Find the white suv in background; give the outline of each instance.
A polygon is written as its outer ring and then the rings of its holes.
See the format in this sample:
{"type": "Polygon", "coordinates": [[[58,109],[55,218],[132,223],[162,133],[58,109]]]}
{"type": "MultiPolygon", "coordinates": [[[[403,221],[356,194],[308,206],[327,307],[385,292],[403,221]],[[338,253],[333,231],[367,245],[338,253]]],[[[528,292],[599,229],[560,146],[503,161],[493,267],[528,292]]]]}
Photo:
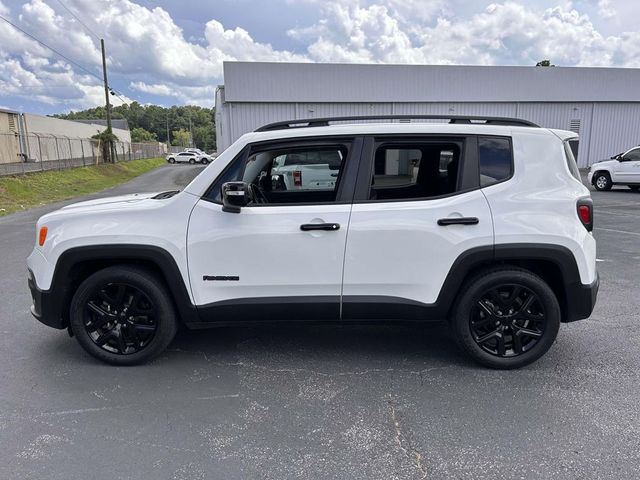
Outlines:
{"type": "MultiPolygon", "coordinates": [[[[534,362],[552,346],[561,323],[587,318],[594,308],[598,287],[592,203],[588,189],[582,184],[568,142],[577,138],[573,132],[545,129],[520,119],[448,117],[449,123],[370,123],[331,125],[334,121],[372,120],[370,116],[273,123],[241,137],[182,191],[142,194],[80,202],[45,215],[38,221],[36,245],[27,261],[34,316],[48,326],[68,330],[89,354],[115,365],[143,363],[163,351],[172,340],[180,323],[190,328],[289,321],[314,321],[339,324],[448,321],[460,349],[479,363],[494,368],[516,368],[534,362]],[[307,184],[305,175],[317,164],[324,173],[315,185],[307,184]],[[287,180],[289,170],[302,172],[301,184],[287,180]]],[[[379,118],[407,120],[403,115],[379,118]]]]}
{"type": "Polygon", "coordinates": [[[596,190],[610,190],[613,185],[626,185],[632,190],[637,191],[640,187],[640,146],[631,149],[626,152],[612,156],[610,160],[599,162],[592,165],[588,174],[588,181],[593,185],[596,190]]]}
{"type": "Polygon", "coordinates": [[[193,150],[195,149],[190,149],[182,152],[168,154],[166,157],[167,162],[172,164],[177,163],[188,163],[193,164],[197,163],[206,164],[214,160],[212,157],[202,152],[200,153],[193,150]]]}

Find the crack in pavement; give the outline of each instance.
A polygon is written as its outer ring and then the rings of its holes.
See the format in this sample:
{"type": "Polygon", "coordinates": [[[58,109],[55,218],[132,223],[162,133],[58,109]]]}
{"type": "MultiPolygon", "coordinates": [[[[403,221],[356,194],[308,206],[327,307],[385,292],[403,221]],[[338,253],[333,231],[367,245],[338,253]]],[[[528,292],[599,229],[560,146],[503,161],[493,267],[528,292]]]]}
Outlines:
{"type": "Polygon", "coordinates": [[[395,401],[389,393],[387,400],[388,405],[395,432],[395,441],[399,448],[409,460],[411,460],[420,473],[421,475],[421,480],[427,478],[427,472],[426,468],[423,464],[423,458],[421,453],[411,445],[409,441],[402,432],[399,421],[397,417],[395,401]]]}
{"type": "Polygon", "coordinates": [[[335,377],[368,375],[374,373],[396,373],[414,375],[422,375],[431,371],[452,368],[454,365],[447,365],[435,367],[428,367],[418,370],[405,370],[393,368],[377,368],[329,373],[303,368],[276,368],[260,365],[253,362],[238,361],[234,362],[221,362],[210,360],[206,353],[202,351],[195,351],[180,349],[171,349],[166,352],[187,353],[197,355],[202,355],[207,362],[213,365],[223,367],[238,367],[264,371],[272,373],[307,374],[311,374],[329,378],[335,377]]]}

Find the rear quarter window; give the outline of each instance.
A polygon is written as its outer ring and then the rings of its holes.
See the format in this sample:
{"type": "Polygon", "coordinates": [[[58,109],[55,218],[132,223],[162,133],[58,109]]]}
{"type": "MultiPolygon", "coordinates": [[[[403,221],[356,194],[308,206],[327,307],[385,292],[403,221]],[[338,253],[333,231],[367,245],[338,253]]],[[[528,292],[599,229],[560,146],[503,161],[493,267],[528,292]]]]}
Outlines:
{"type": "Polygon", "coordinates": [[[577,162],[574,156],[573,150],[570,142],[574,142],[576,139],[570,139],[563,142],[564,143],[565,157],[569,170],[574,177],[579,181],[581,181],[581,176],[577,164],[577,162]]]}

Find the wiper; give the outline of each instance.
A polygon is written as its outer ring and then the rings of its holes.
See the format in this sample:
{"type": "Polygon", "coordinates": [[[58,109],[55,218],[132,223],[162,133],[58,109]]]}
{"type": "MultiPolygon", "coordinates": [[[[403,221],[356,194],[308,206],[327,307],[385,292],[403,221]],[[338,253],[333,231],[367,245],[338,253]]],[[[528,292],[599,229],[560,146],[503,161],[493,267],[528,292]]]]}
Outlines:
{"type": "Polygon", "coordinates": [[[180,192],[180,190],[171,190],[173,191],[168,191],[160,193],[155,196],[151,197],[151,199],[166,199],[170,198],[174,196],[180,192]]]}

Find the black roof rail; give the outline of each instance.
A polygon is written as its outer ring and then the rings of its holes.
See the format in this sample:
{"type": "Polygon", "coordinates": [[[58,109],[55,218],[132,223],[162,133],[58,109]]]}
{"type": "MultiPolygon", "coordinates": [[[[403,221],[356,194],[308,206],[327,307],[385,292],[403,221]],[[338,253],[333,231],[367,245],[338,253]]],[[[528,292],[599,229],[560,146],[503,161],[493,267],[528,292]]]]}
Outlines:
{"type": "Polygon", "coordinates": [[[449,120],[449,124],[458,123],[488,125],[539,127],[539,125],[526,120],[516,118],[502,117],[471,116],[455,115],[374,115],[372,116],[356,116],[334,117],[315,118],[283,121],[267,124],[256,129],[255,132],[261,132],[292,128],[304,128],[324,126],[329,126],[331,122],[350,121],[389,120],[449,120]]]}

